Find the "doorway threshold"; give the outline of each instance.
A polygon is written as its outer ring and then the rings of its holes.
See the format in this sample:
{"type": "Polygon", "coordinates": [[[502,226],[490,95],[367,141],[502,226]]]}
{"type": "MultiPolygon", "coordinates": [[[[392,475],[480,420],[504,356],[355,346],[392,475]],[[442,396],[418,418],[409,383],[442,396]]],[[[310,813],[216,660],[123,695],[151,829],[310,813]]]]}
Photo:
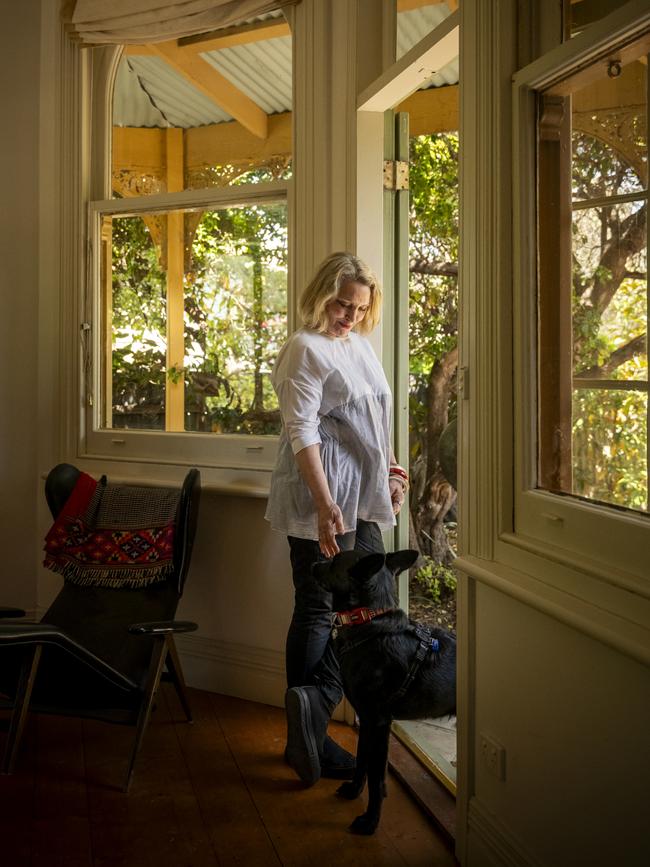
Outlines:
{"type": "Polygon", "coordinates": [[[393,724],[393,732],[417,758],[445,787],[455,798],[456,792],[456,758],[457,746],[456,717],[452,716],[419,720],[395,720],[393,724]]]}
{"type": "Polygon", "coordinates": [[[388,764],[392,772],[404,786],[432,822],[442,833],[453,852],[455,846],[456,830],[456,799],[446,785],[441,782],[440,777],[431,770],[428,763],[424,763],[400,738],[393,722],[393,733],[390,738],[388,764]]]}

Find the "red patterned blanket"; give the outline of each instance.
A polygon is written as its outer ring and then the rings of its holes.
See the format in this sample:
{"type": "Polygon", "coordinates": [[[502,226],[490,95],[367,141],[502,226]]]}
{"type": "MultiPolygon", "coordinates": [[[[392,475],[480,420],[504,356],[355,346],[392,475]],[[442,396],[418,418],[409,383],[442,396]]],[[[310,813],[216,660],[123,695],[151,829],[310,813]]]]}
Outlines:
{"type": "Polygon", "coordinates": [[[126,587],[139,588],[166,579],[173,570],[173,551],[174,523],[181,491],[176,489],[107,485],[105,476],[99,482],[82,472],[75,487],[46,537],[44,565],[76,584],[119,588],[126,587]]]}

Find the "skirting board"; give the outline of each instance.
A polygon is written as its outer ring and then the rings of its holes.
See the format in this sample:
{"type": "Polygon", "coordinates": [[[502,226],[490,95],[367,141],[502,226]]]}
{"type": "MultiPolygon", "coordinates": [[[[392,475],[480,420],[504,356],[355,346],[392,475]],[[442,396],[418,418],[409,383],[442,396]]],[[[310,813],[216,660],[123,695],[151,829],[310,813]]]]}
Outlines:
{"type": "Polygon", "coordinates": [[[204,636],[183,634],[176,636],[176,642],[188,686],[275,706],[284,706],[284,695],[286,688],[284,656],[281,652],[245,645],[228,642],[204,636]]]}
{"type": "MultiPolygon", "coordinates": [[[[286,688],[285,661],[284,652],[224,641],[214,638],[191,634],[176,635],[176,642],[181,660],[186,683],[192,687],[283,708],[286,688]]],[[[343,704],[334,713],[334,719],[343,720],[343,704]]]]}
{"type": "Polygon", "coordinates": [[[540,862],[524,851],[522,846],[502,823],[475,797],[469,801],[467,852],[467,867],[542,867],[540,862]]]}

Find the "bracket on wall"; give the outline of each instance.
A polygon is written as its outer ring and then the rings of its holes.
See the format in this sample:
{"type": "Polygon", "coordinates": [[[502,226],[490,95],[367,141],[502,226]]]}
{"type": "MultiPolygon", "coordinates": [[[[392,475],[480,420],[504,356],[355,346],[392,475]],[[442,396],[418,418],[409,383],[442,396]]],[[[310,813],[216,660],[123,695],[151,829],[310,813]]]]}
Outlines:
{"type": "Polygon", "coordinates": [[[396,191],[409,189],[409,165],[407,161],[393,160],[385,160],[383,166],[383,186],[384,190],[396,191]]]}

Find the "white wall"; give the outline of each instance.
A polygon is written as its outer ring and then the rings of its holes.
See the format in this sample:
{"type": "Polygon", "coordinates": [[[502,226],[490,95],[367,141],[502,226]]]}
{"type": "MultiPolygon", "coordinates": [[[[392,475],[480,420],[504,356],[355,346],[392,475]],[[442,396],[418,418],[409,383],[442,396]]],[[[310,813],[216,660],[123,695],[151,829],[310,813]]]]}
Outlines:
{"type": "Polygon", "coordinates": [[[0,163],[3,167],[0,197],[0,466],[0,549],[2,553],[0,605],[13,604],[33,610],[36,600],[37,529],[36,519],[38,411],[39,231],[39,147],[40,3],[36,0],[25,0],[20,3],[3,4],[0,38],[0,103],[2,110],[0,129],[0,163]]]}
{"type": "MultiPolygon", "coordinates": [[[[647,864],[650,853],[650,832],[647,819],[647,791],[650,768],[650,673],[647,668],[613,649],[508,596],[482,584],[477,584],[474,640],[475,668],[475,706],[473,715],[475,763],[473,800],[470,804],[470,851],[484,839],[484,825],[496,816],[504,837],[498,843],[520,852],[521,862],[559,867],[647,864]],[[506,748],[506,778],[504,782],[489,773],[480,756],[479,737],[485,732],[506,748]],[[478,819],[478,840],[471,824],[478,819]]],[[[484,864],[482,857],[470,857],[469,864],[484,864]]]]}
{"type": "Polygon", "coordinates": [[[204,491],[201,501],[200,517],[193,559],[178,617],[199,622],[200,632],[181,637],[179,645],[188,682],[197,687],[282,706],[286,685],[284,669],[284,643],[293,605],[293,592],[287,539],[272,530],[263,518],[266,500],[224,496],[204,491]]]}

